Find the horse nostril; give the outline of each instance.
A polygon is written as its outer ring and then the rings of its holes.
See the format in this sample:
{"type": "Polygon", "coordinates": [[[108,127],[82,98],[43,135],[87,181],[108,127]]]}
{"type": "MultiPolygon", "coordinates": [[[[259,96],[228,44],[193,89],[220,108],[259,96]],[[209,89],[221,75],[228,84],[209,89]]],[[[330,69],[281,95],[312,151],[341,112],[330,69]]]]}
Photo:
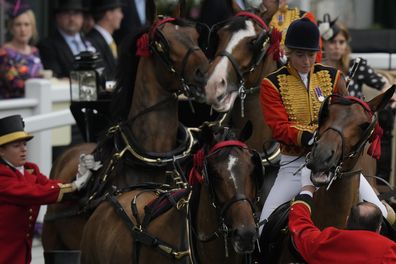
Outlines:
{"type": "Polygon", "coordinates": [[[222,78],[219,83],[220,83],[221,86],[226,86],[227,83],[225,79],[223,78],[222,78]]]}

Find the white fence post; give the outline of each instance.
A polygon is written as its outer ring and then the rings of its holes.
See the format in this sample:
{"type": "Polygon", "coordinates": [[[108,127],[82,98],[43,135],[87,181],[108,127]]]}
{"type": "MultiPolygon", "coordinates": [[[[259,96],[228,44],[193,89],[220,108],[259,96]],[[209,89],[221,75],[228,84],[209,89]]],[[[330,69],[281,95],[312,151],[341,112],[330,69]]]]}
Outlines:
{"type": "MultiPolygon", "coordinates": [[[[28,160],[38,164],[39,167],[43,174],[48,175],[50,171],[52,164],[52,156],[51,133],[52,132],[49,130],[33,133],[35,139],[29,142],[29,149],[32,150],[28,152],[28,160]]],[[[42,79],[29,79],[26,83],[26,98],[35,98],[39,103],[33,110],[32,115],[38,115],[51,112],[52,103],[51,92],[51,84],[48,80],[42,79]]]]}

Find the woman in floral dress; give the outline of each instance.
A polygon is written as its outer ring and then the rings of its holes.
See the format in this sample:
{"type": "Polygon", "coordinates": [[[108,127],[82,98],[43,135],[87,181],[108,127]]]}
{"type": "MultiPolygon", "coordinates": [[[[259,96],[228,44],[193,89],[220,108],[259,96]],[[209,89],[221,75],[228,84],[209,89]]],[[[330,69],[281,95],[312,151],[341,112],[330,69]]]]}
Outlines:
{"type": "Polygon", "coordinates": [[[43,66],[40,59],[37,48],[31,45],[37,37],[37,32],[35,18],[34,14],[28,6],[14,6],[9,14],[10,18],[8,26],[8,29],[11,36],[11,40],[0,47],[0,99],[19,98],[25,96],[25,81],[30,78],[40,77],[43,66]]]}

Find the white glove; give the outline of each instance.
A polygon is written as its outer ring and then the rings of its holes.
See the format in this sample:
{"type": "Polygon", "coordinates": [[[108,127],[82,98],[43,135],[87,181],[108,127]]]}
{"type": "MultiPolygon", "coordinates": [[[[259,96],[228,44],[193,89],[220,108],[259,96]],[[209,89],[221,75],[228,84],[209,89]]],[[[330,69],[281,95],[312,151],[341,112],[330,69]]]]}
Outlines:
{"type": "Polygon", "coordinates": [[[96,161],[94,160],[94,156],[90,154],[81,154],[80,157],[80,162],[78,166],[78,173],[81,177],[83,175],[88,171],[90,170],[97,171],[100,167],[101,169],[102,165],[100,161],[96,161]]]}
{"type": "Polygon", "coordinates": [[[302,187],[307,186],[314,186],[310,178],[311,174],[311,170],[304,166],[301,171],[301,185],[302,187]]]}
{"type": "Polygon", "coordinates": [[[92,174],[92,171],[97,171],[100,167],[101,169],[102,165],[100,161],[96,161],[94,160],[94,156],[90,154],[81,154],[80,157],[80,162],[78,166],[78,171],[76,176],[76,180],[73,182],[73,186],[78,190],[82,189],[85,186],[92,174]]]}
{"type": "Polygon", "coordinates": [[[76,178],[76,180],[72,183],[74,187],[78,190],[82,189],[85,186],[92,174],[92,171],[88,170],[82,175],[79,174],[81,173],[77,173],[76,178]]]}

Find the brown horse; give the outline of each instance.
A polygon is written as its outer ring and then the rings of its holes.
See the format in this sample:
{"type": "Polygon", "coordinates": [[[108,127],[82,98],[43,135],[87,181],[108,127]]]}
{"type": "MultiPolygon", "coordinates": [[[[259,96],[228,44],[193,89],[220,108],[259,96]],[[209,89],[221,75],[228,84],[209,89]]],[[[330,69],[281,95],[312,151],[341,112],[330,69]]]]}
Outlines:
{"type": "MultiPolygon", "coordinates": [[[[315,193],[312,211],[312,218],[316,226],[322,229],[329,226],[340,228],[345,228],[346,220],[351,207],[358,201],[358,194],[360,174],[362,170],[362,153],[365,149],[365,145],[368,141],[375,149],[376,139],[378,133],[377,112],[385,106],[395,91],[395,86],[384,93],[379,95],[367,103],[353,97],[329,96],[323,104],[319,119],[319,127],[312,150],[307,161],[307,167],[312,170],[311,180],[317,186],[323,186],[315,193]]],[[[290,242],[285,242],[278,262],[272,259],[270,263],[288,263],[298,261],[290,252],[290,242]]],[[[263,236],[267,235],[263,231],[263,236]]]]}
{"type": "MultiPolygon", "coordinates": [[[[102,194],[113,185],[120,187],[148,181],[157,182],[181,182],[175,168],[177,162],[181,162],[189,155],[193,141],[191,133],[179,124],[177,95],[183,93],[190,98],[205,102],[205,95],[202,87],[206,84],[206,75],[208,68],[208,60],[198,45],[199,34],[195,24],[180,18],[180,4],[175,10],[174,18],[157,16],[154,1],[148,0],[146,7],[147,17],[151,24],[149,31],[133,40],[127,52],[120,58],[118,87],[114,95],[114,111],[119,119],[127,121],[114,126],[108,130],[106,139],[100,142],[95,152],[96,158],[103,161],[104,166],[97,176],[93,178],[84,195],[91,202],[99,201],[102,194]]],[[[43,237],[44,250],[63,249],[78,249],[84,223],[95,206],[92,202],[87,214],[81,214],[81,209],[77,203],[49,206],[48,215],[44,224],[43,237]]],[[[50,178],[70,182],[76,174],[79,154],[92,151],[93,145],[84,145],[68,151],[55,163],[50,178]]]]}
{"type": "MultiPolygon", "coordinates": [[[[209,68],[209,76],[206,88],[208,101],[217,112],[228,112],[223,123],[240,130],[249,119],[253,124],[253,135],[247,142],[248,146],[260,152],[263,158],[263,163],[267,165],[277,164],[280,152],[278,144],[273,141],[271,130],[266,123],[261,110],[259,94],[260,85],[264,77],[278,68],[279,42],[281,35],[276,33],[276,30],[271,31],[265,22],[268,18],[268,11],[261,8],[254,9],[244,13],[235,1],[227,1],[235,15],[227,20],[214,26],[211,30],[211,36],[209,42],[213,59],[209,68]]],[[[266,166],[265,193],[269,191],[278,169],[278,166],[266,166]]]]}
{"type": "Polygon", "coordinates": [[[205,263],[246,263],[247,254],[253,251],[258,235],[257,224],[254,215],[253,203],[256,196],[256,184],[263,179],[260,157],[237,138],[234,132],[226,128],[214,128],[204,127],[198,136],[202,147],[195,155],[190,181],[194,185],[192,189],[179,189],[175,192],[168,192],[163,196],[164,190],[149,189],[134,190],[109,199],[98,207],[89,220],[84,231],[82,242],[82,263],[205,263]],[[151,205],[168,203],[170,209],[146,222],[146,215],[161,209],[151,205]],[[184,192],[178,200],[174,194],[179,192],[184,192]],[[157,203],[160,197],[173,197],[161,201],[157,203]]]}

